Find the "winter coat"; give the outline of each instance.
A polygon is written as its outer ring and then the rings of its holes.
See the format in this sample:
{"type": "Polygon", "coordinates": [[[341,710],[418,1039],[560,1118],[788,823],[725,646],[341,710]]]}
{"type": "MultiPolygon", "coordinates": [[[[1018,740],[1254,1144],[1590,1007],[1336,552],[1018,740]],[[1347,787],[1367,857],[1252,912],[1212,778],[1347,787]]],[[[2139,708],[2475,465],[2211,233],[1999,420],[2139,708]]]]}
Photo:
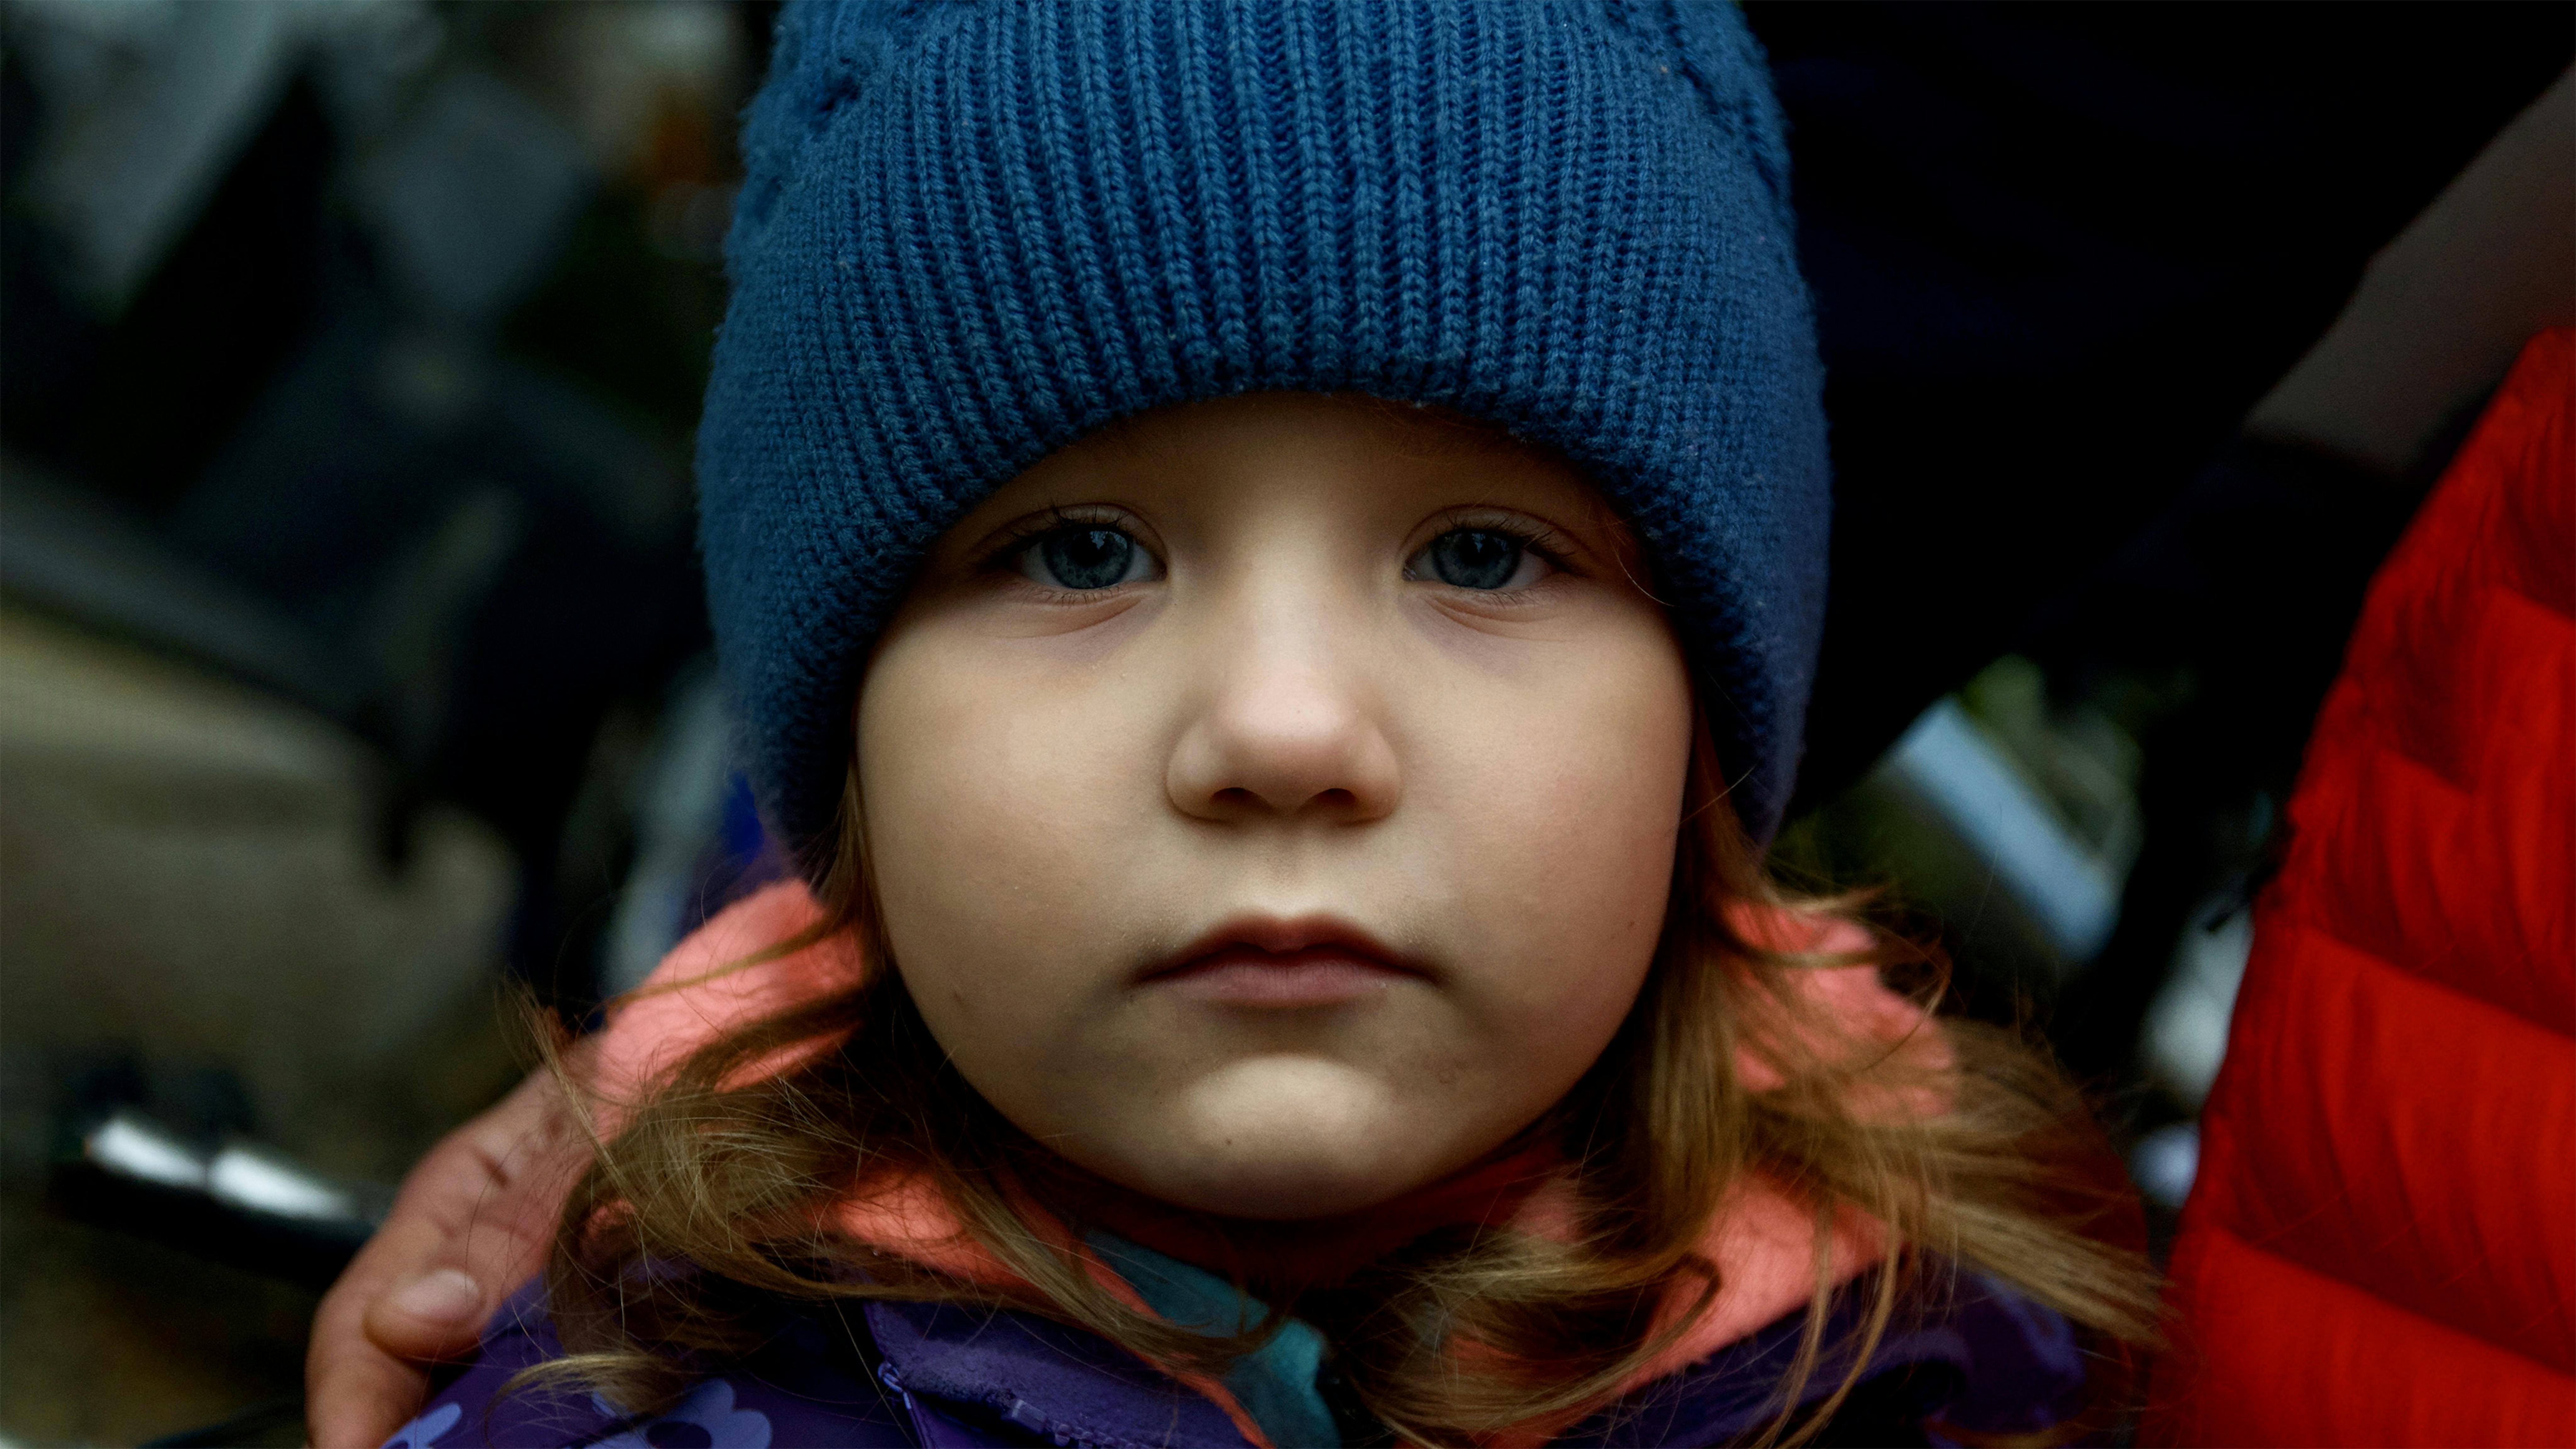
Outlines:
{"type": "MultiPolygon", "coordinates": [[[[486,1443],[511,1449],[781,1449],[785,1446],[1098,1446],[1103,1449],[1254,1444],[1220,1406],[1098,1337],[1026,1313],[892,1302],[783,1312],[762,1350],[721,1376],[707,1378],[664,1415],[628,1417],[583,1390],[498,1393],[512,1374],[560,1353],[532,1286],[497,1314],[478,1357],[390,1441],[387,1449],[454,1449],[486,1443]]],[[[1894,1329],[1875,1354],[1868,1377],[1819,1442],[1879,1445],[1981,1443],[2058,1426],[2078,1411],[2085,1369],[2068,1324],[1988,1279],[1971,1277],[1939,1323],[1894,1329]]],[[[1780,1410],[1773,1393],[1805,1327],[1798,1312],[1593,1414],[1551,1442],[1590,1449],[1719,1444],[1758,1433],[1780,1410]]],[[[1811,1379],[1806,1402],[1823,1398],[1841,1379],[1835,1371],[1811,1379]]],[[[1315,1445],[1271,1435],[1275,1449],[1316,1449],[1315,1445]]],[[[1846,1307],[1834,1327],[1848,1332],[1856,1315],[1846,1307]]]]}
{"type": "Polygon", "coordinates": [[[2534,339],[2372,585],[2342,673],[2319,716],[2287,818],[2292,832],[2281,870],[2257,902],[2255,935],[2222,1070],[2204,1117],[2202,1162],[2172,1260],[2178,1349],[2157,1372],[2143,1443],[2576,1445],[2576,453],[2576,333],[2560,328],[2534,339]]]}

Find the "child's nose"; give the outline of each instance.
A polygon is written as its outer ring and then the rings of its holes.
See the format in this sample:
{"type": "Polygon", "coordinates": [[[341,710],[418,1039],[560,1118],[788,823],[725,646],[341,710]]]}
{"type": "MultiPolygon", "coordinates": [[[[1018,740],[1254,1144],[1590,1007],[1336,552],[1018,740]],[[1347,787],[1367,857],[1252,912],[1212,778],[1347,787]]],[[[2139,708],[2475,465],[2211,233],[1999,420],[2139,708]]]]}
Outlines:
{"type": "Polygon", "coordinates": [[[1174,804],[1186,814],[1208,820],[1298,818],[1357,824],[1383,817],[1395,808],[1403,783],[1396,753],[1383,728],[1378,704],[1364,682],[1314,660],[1262,661],[1237,657],[1201,713],[1180,736],[1167,769],[1167,789],[1174,804]]]}

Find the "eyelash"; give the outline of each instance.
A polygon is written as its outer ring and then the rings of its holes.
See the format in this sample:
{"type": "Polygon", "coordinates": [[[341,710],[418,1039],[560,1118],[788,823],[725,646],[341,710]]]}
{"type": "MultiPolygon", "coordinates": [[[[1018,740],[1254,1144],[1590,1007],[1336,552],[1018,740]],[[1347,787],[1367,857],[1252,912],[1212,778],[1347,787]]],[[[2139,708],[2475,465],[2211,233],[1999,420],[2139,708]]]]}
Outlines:
{"type": "Polygon", "coordinates": [[[1089,509],[1077,506],[1069,509],[1051,509],[1048,513],[1021,521],[992,543],[983,555],[983,568],[1015,569],[1017,559],[1034,543],[1050,534],[1076,527],[1109,528],[1127,535],[1141,547],[1146,546],[1126,514],[1111,509],[1089,509]]]}
{"type": "Polygon", "coordinates": [[[1480,516],[1472,514],[1444,516],[1436,530],[1406,557],[1406,568],[1410,569],[1411,561],[1433,542],[1451,532],[1466,531],[1493,533],[1510,537],[1557,572],[1575,572],[1569,561],[1570,542],[1555,528],[1511,515],[1480,516]]]}

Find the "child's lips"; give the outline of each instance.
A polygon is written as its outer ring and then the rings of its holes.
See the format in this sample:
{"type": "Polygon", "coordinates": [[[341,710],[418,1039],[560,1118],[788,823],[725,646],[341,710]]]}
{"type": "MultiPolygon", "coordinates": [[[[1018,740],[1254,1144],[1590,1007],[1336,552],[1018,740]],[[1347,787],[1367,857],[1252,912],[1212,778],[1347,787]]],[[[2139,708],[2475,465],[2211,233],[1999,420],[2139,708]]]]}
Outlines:
{"type": "Polygon", "coordinates": [[[1307,1007],[1340,1004],[1383,991],[1392,982],[1415,974],[1333,947],[1315,947],[1288,953],[1271,953],[1238,946],[1206,956],[1177,969],[1148,979],[1151,984],[1166,985],[1190,998],[1231,1005],[1278,1008],[1307,1007]]]}
{"type": "Polygon", "coordinates": [[[1338,1005],[1378,994],[1399,979],[1425,979],[1428,974],[1355,930],[1338,923],[1240,922],[1214,932],[1145,974],[1139,984],[1167,986],[1189,998],[1224,1005],[1280,1009],[1338,1005]]]}

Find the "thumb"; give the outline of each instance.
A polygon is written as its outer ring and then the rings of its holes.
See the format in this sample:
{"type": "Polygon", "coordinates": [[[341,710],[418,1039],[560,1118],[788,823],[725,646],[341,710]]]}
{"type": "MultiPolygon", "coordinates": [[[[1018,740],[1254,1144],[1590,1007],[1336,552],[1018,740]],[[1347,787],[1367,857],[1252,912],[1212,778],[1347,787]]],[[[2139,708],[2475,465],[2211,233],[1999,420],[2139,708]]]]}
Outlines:
{"type": "Polygon", "coordinates": [[[363,1323],[368,1337],[388,1352],[413,1360],[435,1360],[459,1357],[473,1350],[493,1304],[489,1289],[460,1268],[439,1267],[397,1283],[370,1303],[363,1323]]]}

